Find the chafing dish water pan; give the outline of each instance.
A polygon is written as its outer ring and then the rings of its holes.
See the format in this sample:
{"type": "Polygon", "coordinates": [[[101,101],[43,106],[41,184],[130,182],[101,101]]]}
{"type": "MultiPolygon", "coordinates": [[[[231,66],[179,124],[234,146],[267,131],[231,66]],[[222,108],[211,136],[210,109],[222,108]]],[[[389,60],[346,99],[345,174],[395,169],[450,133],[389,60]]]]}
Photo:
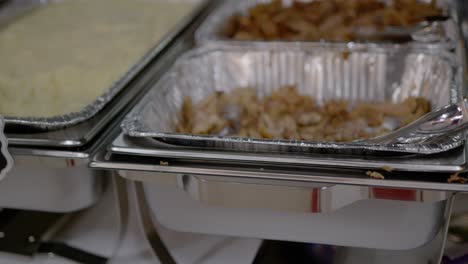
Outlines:
{"type": "Polygon", "coordinates": [[[395,250],[406,250],[420,247],[432,240],[442,230],[453,199],[449,193],[437,191],[425,191],[338,185],[274,181],[264,180],[249,180],[197,175],[182,175],[137,171],[119,171],[122,176],[133,180],[142,181],[142,185],[148,205],[156,220],[168,228],[180,231],[280,240],[395,250]]]}
{"type": "Polygon", "coordinates": [[[78,211],[89,207],[95,204],[101,196],[105,185],[105,181],[108,177],[108,173],[103,171],[89,169],[88,164],[89,160],[77,158],[63,159],[58,158],[31,156],[25,156],[15,155],[15,166],[5,179],[0,182],[0,208],[5,208],[65,213],[78,211]]]}

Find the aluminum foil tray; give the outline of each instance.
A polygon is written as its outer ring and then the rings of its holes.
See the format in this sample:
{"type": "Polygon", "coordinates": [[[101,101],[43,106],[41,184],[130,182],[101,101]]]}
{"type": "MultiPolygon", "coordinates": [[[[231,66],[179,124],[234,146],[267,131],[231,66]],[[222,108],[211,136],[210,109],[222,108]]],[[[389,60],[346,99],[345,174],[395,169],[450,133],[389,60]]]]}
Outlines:
{"type": "MultiPolygon", "coordinates": [[[[122,76],[117,80],[99,97],[90,104],[86,106],[80,111],[53,117],[33,117],[35,118],[6,116],[5,118],[7,129],[14,130],[15,132],[41,130],[55,130],[74,125],[87,120],[93,117],[111,101],[159,52],[159,47],[156,42],[155,46],[150,50],[141,58],[135,58],[135,64],[122,76]]],[[[11,1],[11,0],[1,4],[0,9],[0,26],[9,23],[18,17],[22,16],[35,9],[48,4],[62,0],[23,0],[11,1]]]]}
{"type": "Polygon", "coordinates": [[[362,48],[354,48],[347,45],[329,47],[308,45],[303,47],[267,44],[247,47],[243,45],[210,45],[194,50],[182,56],[160,81],[152,88],[147,96],[130,112],[122,123],[124,134],[134,137],[151,137],[173,145],[220,149],[234,151],[269,152],[362,154],[378,151],[421,153],[432,153],[444,151],[461,145],[464,139],[460,136],[448,137],[440,144],[401,144],[385,145],[371,144],[364,141],[347,143],[313,142],[282,140],[272,140],[176,134],[175,126],[179,121],[181,107],[185,96],[190,96],[195,103],[216,91],[228,92],[233,89],[248,86],[257,89],[259,97],[270,94],[273,90],[285,85],[295,85],[302,94],[310,95],[320,102],[333,99],[344,99],[350,101],[391,101],[397,103],[411,96],[420,96],[429,100],[434,110],[448,104],[457,102],[462,99],[461,68],[452,53],[397,47],[391,49],[374,47],[362,48]],[[344,52],[350,56],[343,56],[344,52]]]}
{"type": "MultiPolygon", "coordinates": [[[[217,42],[246,42],[233,40],[222,36],[222,32],[229,18],[236,14],[246,14],[248,9],[260,3],[268,3],[272,0],[230,0],[217,8],[204,22],[196,33],[196,39],[197,43],[202,44],[217,42]]],[[[412,41],[407,44],[414,47],[437,49],[454,49],[459,38],[458,30],[455,22],[451,19],[444,22],[434,23],[430,30],[424,30],[412,39],[417,39],[417,41],[412,41]]],[[[452,6],[451,7],[450,1],[444,0],[438,0],[437,4],[448,14],[452,6]]],[[[289,5],[294,1],[290,0],[282,0],[285,5],[289,5]]],[[[338,42],[320,41],[328,45],[338,42]]],[[[376,43],[366,43],[362,42],[361,45],[373,45],[376,43]]],[[[262,41],[248,41],[248,43],[262,43],[262,41]]],[[[428,0],[421,0],[421,2],[431,2],[428,0]]],[[[309,2],[314,0],[305,0],[302,2],[309,2]]],[[[397,44],[387,43],[387,45],[399,45],[397,44]]],[[[383,0],[383,2],[390,2],[387,0],[383,0]]]]}

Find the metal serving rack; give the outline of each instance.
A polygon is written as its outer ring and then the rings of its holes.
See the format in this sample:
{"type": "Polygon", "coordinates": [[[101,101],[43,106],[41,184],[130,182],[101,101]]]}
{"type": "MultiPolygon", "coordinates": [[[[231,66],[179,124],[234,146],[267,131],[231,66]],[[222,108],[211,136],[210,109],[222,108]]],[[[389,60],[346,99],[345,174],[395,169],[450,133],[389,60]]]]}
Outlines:
{"type": "MultiPolygon", "coordinates": [[[[261,195],[265,185],[282,186],[286,189],[275,190],[278,196],[288,196],[287,190],[291,186],[298,186],[302,190],[308,187],[314,190],[319,186],[323,193],[327,188],[333,191],[334,185],[342,191],[343,186],[355,186],[355,188],[372,187],[385,190],[404,190],[415,193],[433,191],[437,193],[447,193],[466,192],[468,187],[460,184],[449,184],[444,181],[446,174],[434,173],[412,175],[407,172],[400,174],[397,179],[374,180],[367,177],[363,169],[341,169],[306,168],[297,166],[291,167],[264,166],[248,164],[239,164],[215,162],[201,158],[197,160],[180,158],[152,157],[104,153],[99,153],[93,160],[91,167],[121,171],[121,175],[125,176],[134,181],[137,192],[141,217],[149,243],[153,242],[153,248],[163,259],[167,259],[167,249],[161,246],[161,240],[153,223],[158,220],[158,216],[154,214],[154,209],[151,205],[151,187],[145,187],[146,182],[161,186],[160,190],[169,188],[171,180],[176,181],[180,174],[184,185],[176,188],[183,188],[190,197],[203,204],[226,207],[246,207],[245,203],[234,198],[229,200],[223,195],[218,197],[215,191],[222,192],[244,191],[251,185],[254,191],[261,195]],[[206,190],[202,194],[196,190],[206,190]]],[[[407,250],[400,251],[401,257],[397,251],[375,250],[365,251],[371,256],[392,252],[393,256],[404,260],[405,256],[415,254],[423,258],[429,263],[436,263],[442,256],[450,218],[451,204],[455,196],[450,196],[438,234],[423,247],[415,249],[413,253],[407,250]]],[[[291,206],[273,208],[301,213],[306,213],[308,208],[299,208],[293,205],[297,201],[290,197],[291,206]]],[[[163,263],[174,263],[169,260],[163,263]]],[[[333,208],[319,210],[329,210],[333,211],[333,208]]],[[[250,201],[259,206],[255,201],[250,201]]]]}
{"type": "MultiPolygon", "coordinates": [[[[403,262],[414,257],[412,263],[440,263],[446,241],[453,201],[459,192],[468,192],[468,185],[447,182],[448,178],[455,173],[466,178],[467,162],[467,145],[445,153],[426,156],[359,157],[316,155],[280,155],[208,150],[201,151],[194,148],[169,146],[150,138],[137,139],[125,136],[118,128],[115,132],[116,137],[107,149],[103,149],[94,155],[90,164],[92,168],[116,171],[122,176],[135,182],[137,199],[142,223],[148,240],[164,263],[175,263],[162,242],[154,225],[155,220],[181,231],[216,233],[245,236],[255,236],[259,233],[270,239],[275,239],[274,235],[268,233],[260,225],[278,227],[277,235],[292,240],[304,239],[307,226],[296,226],[297,222],[289,222],[287,227],[279,225],[280,219],[287,220],[286,216],[295,213],[298,218],[312,217],[322,213],[318,218],[328,217],[340,209],[355,206],[348,202],[359,201],[362,197],[347,199],[340,205],[328,205],[327,200],[317,203],[312,202],[301,207],[295,206],[295,194],[308,193],[316,201],[333,194],[335,189],[339,192],[369,192],[369,199],[361,202],[377,205],[395,203],[402,207],[407,201],[413,207],[420,203],[438,204],[439,219],[426,243],[417,247],[398,250],[388,250],[392,245],[382,243],[380,249],[362,249],[374,262],[381,261],[403,262]],[[263,212],[269,218],[268,225],[256,210],[266,204],[261,201],[262,195],[267,193],[280,201],[263,212]],[[367,174],[369,170],[378,172],[385,176],[384,180],[370,178],[367,174]],[[210,222],[211,227],[206,227],[206,220],[211,216],[216,217],[216,221],[210,222]],[[174,213],[175,209],[187,210],[185,216],[174,213]],[[248,202],[241,200],[243,195],[250,195],[248,202]],[[241,217],[241,208],[249,212],[241,217]],[[377,198],[376,190],[384,192],[377,198]],[[240,225],[241,221],[247,221],[249,225],[240,225]],[[273,211],[280,210],[282,214],[273,211]],[[229,224],[218,223],[225,221],[229,224]]],[[[171,58],[193,47],[194,31],[204,16],[200,16],[187,31],[179,35],[174,45],[166,50],[166,54],[174,54],[171,58]]],[[[160,65],[169,65],[172,61],[161,60],[160,65]]],[[[457,52],[465,53],[461,42],[457,52]]],[[[162,76],[162,71],[152,77],[156,80],[162,76]]],[[[356,237],[367,235],[363,232],[356,237]]],[[[366,218],[363,214],[362,221],[366,218]]]]}

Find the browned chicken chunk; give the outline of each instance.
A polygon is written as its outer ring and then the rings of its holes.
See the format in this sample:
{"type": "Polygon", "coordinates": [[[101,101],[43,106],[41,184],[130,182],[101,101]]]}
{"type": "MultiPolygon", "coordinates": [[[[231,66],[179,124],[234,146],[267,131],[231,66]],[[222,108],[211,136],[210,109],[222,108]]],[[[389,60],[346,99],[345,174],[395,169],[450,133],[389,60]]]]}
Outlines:
{"type": "Polygon", "coordinates": [[[259,4],[251,8],[246,15],[233,15],[221,34],[230,38],[238,40],[274,40],[307,41],[329,40],[334,41],[351,41],[355,39],[353,31],[355,27],[366,27],[380,30],[392,26],[409,26],[424,21],[427,17],[442,15],[442,10],[436,6],[435,1],[428,3],[416,0],[393,0],[389,6],[378,0],[318,0],[304,3],[295,0],[291,6],[284,6],[280,0],[273,0],[272,2],[259,4]]]}
{"type": "Polygon", "coordinates": [[[409,98],[399,104],[385,103],[371,103],[365,102],[352,104],[343,100],[331,100],[318,105],[312,97],[301,95],[294,86],[284,86],[264,98],[259,98],[253,88],[241,88],[235,89],[229,93],[216,92],[194,105],[190,98],[185,98],[180,117],[181,122],[177,126],[179,133],[212,135],[233,136],[254,138],[344,142],[373,137],[390,132],[383,124],[386,119],[396,120],[399,128],[417,119],[430,111],[430,104],[425,98],[409,98]]]}

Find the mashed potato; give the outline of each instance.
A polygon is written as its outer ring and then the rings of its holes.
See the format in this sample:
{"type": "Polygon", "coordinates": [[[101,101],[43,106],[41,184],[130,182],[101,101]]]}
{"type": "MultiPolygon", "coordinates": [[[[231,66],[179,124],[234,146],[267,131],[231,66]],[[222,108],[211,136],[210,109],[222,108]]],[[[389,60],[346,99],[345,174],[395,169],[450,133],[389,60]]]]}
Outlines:
{"type": "Polygon", "coordinates": [[[193,5],[189,3],[151,0],[67,0],[40,8],[0,29],[0,115],[22,117],[49,117],[78,111],[98,98],[172,28],[185,15],[191,10],[193,5]]]}

